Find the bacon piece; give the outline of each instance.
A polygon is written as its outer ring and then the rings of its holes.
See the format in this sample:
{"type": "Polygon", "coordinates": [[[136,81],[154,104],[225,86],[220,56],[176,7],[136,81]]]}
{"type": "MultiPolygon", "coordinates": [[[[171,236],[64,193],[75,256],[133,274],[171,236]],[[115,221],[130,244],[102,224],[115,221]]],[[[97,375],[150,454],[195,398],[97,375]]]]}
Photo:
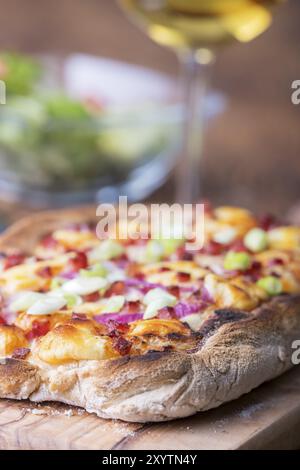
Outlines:
{"type": "Polygon", "coordinates": [[[136,313],[140,311],[140,301],[136,300],[137,301],[128,301],[126,304],[126,311],[129,313],[136,313]]]}
{"type": "Polygon", "coordinates": [[[270,230],[270,229],[274,228],[279,225],[278,221],[274,215],[270,214],[266,214],[259,218],[259,227],[266,231],[270,230]]]}
{"type": "Polygon", "coordinates": [[[186,251],[184,251],[181,256],[180,259],[186,261],[192,261],[194,257],[195,256],[191,253],[186,251]]]}
{"type": "Polygon", "coordinates": [[[108,332],[110,335],[112,332],[113,336],[115,333],[120,334],[122,333],[123,334],[128,332],[129,328],[129,327],[128,323],[121,323],[115,320],[110,320],[107,322],[107,326],[108,332]]]}
{"type": "Polygon", "coordinates": [[[202,249],[201,252],[205,254],[212,255],[219,255],[223,252],[224,246],[221,244],[212,240],[209,240],[202,249]]]}
{"type": "Polygon", "coordinates": [[[51,267],[47,266],[42,268],[41,268],[36,271],[36,273],[37,275],[46,279],[48,279],[52,278],[52,271],[51,267]]]}
{"type": "Polygon", "coordinates": [[[256,282],[261,276],[261,270],[262,266],[260,262],[256,261],[253,261],[250,267],[250,268],[243,272],[243,273],[245,276],[249,276],[252,281],[256,282]]]}
{"type": "Polygon", "coordinates": [[[53,249],[57,247],[58,243],[58,241],[53,237],[54,236],[50,234],[48,235],[42,239],[40,243],[44,248],[49,249],[53,249]]]}
{"type": "Polygon", "coordinates": [[[119,334],[123,334],[128,332],[129,331],[129,327],[128,323],[121,323],[115,320],[109,320],[107,323],[108,334],[117,332],[119,334]]]}
{"type": "Polygon", "coordinates": [[[178,298],[180,297],[180,290],[179,286],[175,286],[176,285],[172,286],[169,286],[167,289],[168,292],[172,295],[178,298]]]}
{"type": "Polygon", "coordinates": [[[106,292],[105,295],[105,297],[109,297],[113,295],[123,295],[125,291],[125,283],[122,281],[115,281],[106,292]]]}
{"type": "Polygon", "coordinates": [[[144,274],[140,272],[140,266],[136,263],[129,263],[126,272],[128,277],[131,278],[142,279],[144,278],[144,274]]]}
{"type": "Polygon", "coordinates": [[[15,266],[22,264],[25,258],[25,256],[21,254],[14,254],[7,256],[7,257],[4,261],[3,269],[6,270],[15,266]]]}
{"type": "Polygon", "coordinates": [[[86,302],[97,302],[100,298],[100,294],[99,292],[96,292],[86,295],[83,297],[85,303],[86,302]]]}
{"type": "Polygon", "coordinates": [[[177,317],[175,311],[173,307],[166,307],[164,308],[163,308],[158,311],[157,318],[162,319],[176,319],[177,317]]]}
{"type": "Polygon", "coordinates": [[[16,349],[15,349],[12,355],[13,360],[14,359],[18,359],[23,360],[27,357],[30,352],[30,349],[28,348],[18,348],[16,349]]]}
{"type": "Polygon", "coordinates": [[[179,282],[189,282],[191,279],[191,275],[190,273],[182,272],[177,272],[177,277],[179,282]]]}
{"type": "Polygon", "coordinates": [[[113,320],[109,320],[107,324],[108,334],[109,336],[113,338],[114,337],[119,336],[128,332],[129,330],[129,325],[126,323],[121,323],[117,321],[113,320]]]}
{"type": "Polygon", "coordinates": [[[269,268],[270,267],[278,265],[284,265],[284,261],[280,258],[273,258],[275,259],[271,259],[268,263],[269,268]]]}
{"type": "Polygon", "coordinates": [[[32,329],[26,334],[26,338],[29,340],[32,340],[41,336],[43,336],[47,334],[49,332],[50,328],[50,323],[49,321],[45,321],[41,322],[35,320],[32,325],[32,329]]]}
{"type": "Polygon", "coordinates": [[[122,356],[128,355],[130,351],[133,344],[121,336],[119,336],[114,338],[113,339],[113,346],[116,351],[122,356]]]}
{"type": "Polygon", "coordinates": [[[174,346],[172,345],[165,345],[167,346],[163,346],[163,352],[168,352],[173,350],[174,348],[174,346]]]}
{"type": "Polygon", "coordinates": [[[6,323],[3,317],[1,315],[0,317],[0,326],[2,324],[3,325],[7,324],[6,323]]]}
{"type": "Polygon", "coordinates": [[[71,258],[68,263],[70,267],[72,270],[77,272],[82,269],[86,269],[88,267],[88,263],[87,256],[84,252],[77,252],[75,256],[76,257],[71,258]]]}
{"type": "Polygon", "coordinates": [[[72,320],[78,320],[83,321],[87,320],[87,318],[86,314],[77,313],[73,312],[72,315],[72,320]]]}
{"type": "Polygon", "coordinates": [[[242,239],[237,239],[239,240],[236,240],[232,243],[230,245],[230,250],[236,252],[247,252],[249,251],[244,244],[242,239]]]}
{"type": "Polygon", "coordinates": [[[161,272],[168,272],[172,270],[168,267],[162,267],[158,270],[161,272]]]}

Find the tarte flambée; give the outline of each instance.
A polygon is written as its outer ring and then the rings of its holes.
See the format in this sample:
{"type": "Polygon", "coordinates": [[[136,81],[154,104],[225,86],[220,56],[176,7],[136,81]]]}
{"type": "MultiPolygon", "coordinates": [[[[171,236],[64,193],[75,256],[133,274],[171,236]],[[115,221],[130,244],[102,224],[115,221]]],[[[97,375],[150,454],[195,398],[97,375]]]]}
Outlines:
{"type": "Polygon", "coordinates": [[[205,218],[205,246],[196,252],[187,252],[183,240],[98,240],[95,230],[95,209],[81,209],[33,215],[10,228],[0,241],[1,256],[0,377],[0,397],[36,401],[58,401],[81,407],[101,417],[138,422],[170,420],[212,408],[234,399],[292,367],[293,342],[300,338],[300,227],[282,225],[270,217],[259,219],[246,210],[232,207],[207,208],[205,218]]]}

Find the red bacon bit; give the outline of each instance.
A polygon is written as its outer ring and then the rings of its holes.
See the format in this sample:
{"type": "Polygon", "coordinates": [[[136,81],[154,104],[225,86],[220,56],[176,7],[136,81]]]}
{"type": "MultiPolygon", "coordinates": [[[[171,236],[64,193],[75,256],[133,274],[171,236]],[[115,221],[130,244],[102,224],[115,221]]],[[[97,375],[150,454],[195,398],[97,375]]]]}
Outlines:
{"type": "Polygon", "coordinates": [[[266,231],[270,230],[270,229],[274,228],[279,225],[278,222],[278,221],[274,215],[270,214],[264,214],[259,220],[259,227],[266,231]]]}
{"type": "Polygon", "coordinates": [[[109,320],[107,324],[108,334],[111,338],[114,338],[121,335],[122,334],[126,334],[129,330],[129,325],[125,323],[121,323],[117,321],[113,320],[109,320]]]}
{"type": "Polygon", "coordinates": [[[41,322],[37,321],[34,321],[32,325],[32,327],[31,331],[26,334],[26,338],[29,340],[32,340],[38,337],[46,335],[49,332],[50,328],[50,322],[48,321],[41,322]]]}
{"type": "Polygon", "coordinates": [[[51,235],[49,235],[45,237],[40,242],[43,247],[47,249],[53,249],[57,247],[58,243],[58,241],[54,239],[55,238],[51,235]]]}
{"type": "Polygon", "coordinates": [[[122,264],[123,263],[128,262],[128,257],[126,253],[122,253],[118,258],[117,257],[118,263],[122,264]]]}
{"type": "Polygon", "coordinates": [[[15,266],[22,264],[25,258],[25,256],[21,254],[14,254],[7,256],[7,257],[4,262],[3,268],[6,270],[15,266]]]}
{"type": "Polygon", "coordinates": [[[279,278],[281,277],[280,274],[274,271],[273,271],[269,274],[274,277],[279,278]]]}
{"type": "Polygon", "coordinates": [[[48,279],[52,277],[52,271],[51,267],[45,267],[38,269],[36,272],[37,275],[46,279],[48,279]]]}
{"type": "Polygon", "coordinates": [[[73,312],[72,315],[72,320],[76,320],[83,321],[87,320],[87,318],[86,314],[82,314],[73,312]]]}
{"type": "Polygon", "coordinates": [[[109,297],[113,295],[123,295],[125,291],[125,283],[122,281],[115,281],[106,292],[105,295],[105,297],[109,297]]]}
{"type": "MultiPolygon", "coordinates": [[[[201,290],[199,289],[190,294],[188,298],[188,302],[192,304],[196,304],[202,301],[203,301],[202,296],[201,290]]],[[[204,289],[203,286],[202,289],[204,289]]]]}
{"type": "Polygon", "coordinates": [[[137,301],[128,301],[126,304],[126,311],[129,313],[138,313],[140,310],[140,303],[137,299],[137,301]]]}
{"type": "Polygon", "coordinates": [[[121,336],[113,338],[113,345],[114,349],[116,349],[121,356],[125,356],[125,355],[129,354],[130,350],[131,350],[132,344],[127,340],[121,336]]]}
{"type": "Polygon", "coordinates": [[[129,278],[133,278],[142,279],[144,278],[144,274],[140,272],[140,267],[138,264],[134,263],[129,263],[126,272],[129,278]]]}
{"type": "Polygon", "coordinates": [[[186,272],[177,272],[177,277],[179,282],[189,282],[191,279],[191,274],[186,272]]]}
{"type": "Polygon", "coordinates": [[[12,355],[13,360],[14,359],[18,359],[23,360],[27,357],[30,352],[30,349],[28,348],[18,348],[16,349],[15,349],[12,355]]]}
{"type": "Polygon", "coordinates": [[[85,303],[86,302],[97,302],[100,298],[100,293],[98,292],[94,292],[94,293],[86,295],[83,298],[85,303]]]}
{"type": "Polygon", "coordinates": [[[168,292],[172,295],[178,298],[180,297],[180,290],[179,286],[169,286],[167,289],[168,292]]]}
{"type": "Polygon", "coordinates": [[[261,270],[262,266],[260,262],[256,261],[254,261],[248,270],[244,271],[244,275],[248,276],[251,280],[255,282],[259,280],[261,276],[261,270]]]}
{"type": "Polygon", "coordinates": [[[75,257],[70,259],[68,264],[69,264],[71,270],[76,271],[76,272],[82,269],[86,269],[88,266],[88,262],[86,254],[83,252],[77,252],[75,256],[75,257]]]}
{"type": "Polygon", "coordinates": [[[236,252],[247,252],[248,250],[245,246],[242,239],[237,239],[239,240],[235,240],[231,245],[230,243],[230,250],[236,252]]]}
{"type": "Polygon", "coordinates": [[[162,267],[158,270],[161,272],[168,272],[172,270],[168,267],[162,267]]]}
{"type": "Polygon", "coordinates": [[[3,317],[1,315],[0,317],[0,325],[5,325],[6,323],[3,317]]]}
{"type": "Polygon", "coordinates": [[[280,258],[275,258],[273,259],[268,262],[268,266],[271,267],[273,266],[284,265],[284,261],[280,258]]]}
{"type": "Polygon", "coordinates": [[[172,319],[177,318],[175,312],[175,311],[173,307],[167,307],[163,308],[158,311],[157,318],[162,319],[172,319]]]}
{"type": "Polygon", "coordinates": [[[180,259],[184,260],[185,261],[192,261],[193,259],[193,254],[189,252],[184,251],[181,256],[180,259]]]}
{"type": "Polygon", "coordinates": [[[202,249],[201,252],[205,254],[212,255],[216,255],[214,256],[220,255],[223,251],[224,248],[223,245],[212,240],[209,240],[202,249]]]}

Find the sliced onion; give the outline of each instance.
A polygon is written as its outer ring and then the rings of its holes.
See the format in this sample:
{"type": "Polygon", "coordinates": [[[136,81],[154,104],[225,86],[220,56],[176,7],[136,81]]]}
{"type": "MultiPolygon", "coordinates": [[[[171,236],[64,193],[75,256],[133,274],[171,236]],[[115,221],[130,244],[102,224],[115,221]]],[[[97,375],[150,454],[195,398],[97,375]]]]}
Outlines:
{"type": "Polygon", "coordinates": [[[163,306],[172,306],[176,304],[177,298],[169,293],[165,290],[160,287],[158,287],[148,291],[143,300],[144,304],[148,305],[158,300],[162,302],[164,301],[167,304],[163,306]]]}
{"type": "Polygon", "coordinates": [[[36,302],[44,297],[44,294],[36,292],[30,291],[26,291],[28,292],[23,292],[18,295],[17,296],[15,300],[10,304],[9,309],[13,312],[19,312],[24,311],[31,307],[36,302]]]}
{"type": "Polygon", "coordinates": [[[146,292],[150,289],[153,288],[159,288],[164,289],[164,286],[161,286],[161,284],[155,283],[151,283],[147,281],[141,279],[137,279],[131,278],[133,279],[127,279],[125,282],[125,284],[129,287],[136,287],[146,292]]]}
{"type": "Polygon", "coordinates": [[[201,302],[193,304],[189,304],[184,302],[179,302],[174,308],[175,314],[177,318],[182,318],[189,315],[193,314],[198,313],[203,310],[206,306],[206,304],[201,302]]]}
{"type": "Polygon", "coordinates": [[[104,308],[106,313],[114,313],[118,312],[123,308],[125,301],[125,297],[121,295],[116,295],[104,300],[104,308]]]}
{"type": "Polygon", "coordinates": [[[201,300],[206,303],[213,303],[214,301],[213,297],[212,296],[209,292],[207,288],[204,285],[201,290],[201,300]]]}
{"type": "Polygon", "coordinates": [[[88,259],[90,264],[112,259],[120,257],[124,252],[124,248],[121,244],[114,240],[108,239],[103,241],[96,247],[91,250],[88,254],[88,259]]]}
{"type": "Polygon", "coordinates": [[[62,285],[63,291],[69,294],[88,295],[93,293],[103,288],[107,287],[108,281],[101,277],[92,277],[90,278],[80,277],[69,281],[62,285]]]}
{"type": "Polygon", "coordinates": [[[190,328],[194,331],[198,331],[203,321],[203,319],[202,315],[195,313],[181,318],[181,321],[188,324],[190,328]]]}
{"type": "Polygon", "coordinates": [[[45,295],[43,299],[36,302],[31,306],[27,312],[30,315],[45,315],[50,314],[62,308],[67,304],[67,300],[63,297],[57,296],[45,295]]]}
{"type": "Polygon", "coordinates": [[[143,318],[143,313],[121,314],[116,313],[112,313],[110,314],[97,315],[93,317],[97,322],[105,324],[112,320],[112,321],[116,321],[120,323],[131,323],[135,321],[139,320],[143,318]]]}
{"type": "Polygon", "coordinates": [[[75,278],[78,274],[76,271],[67,271],[69,272],[64,272],[60,273],[59,277],[60,276],[63,279],[71,280],[75,278]]]}

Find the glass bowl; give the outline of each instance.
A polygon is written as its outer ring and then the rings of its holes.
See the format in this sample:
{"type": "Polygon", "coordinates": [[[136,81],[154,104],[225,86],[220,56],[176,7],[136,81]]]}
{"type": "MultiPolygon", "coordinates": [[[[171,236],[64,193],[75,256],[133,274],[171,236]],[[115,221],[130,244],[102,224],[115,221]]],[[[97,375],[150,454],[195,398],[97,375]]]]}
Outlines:
{"type": "MultiPolygon", "coordinates": [[[[76,54],[63,59],[47,56],[38,59],[42,65],[43,75],[36,90],[31,95],[8,97],[6,105],[0,106],[0,181],[2,193],[9,197],[21,200],[36,206],[60,206],[97,201],[115,202],[119,194],[127,195],[130,201],[142,200],[163,183],[176,163],[180,143],[181,127],[184,116],[183,107],[177,97],[176,83],[168,77],[150,70],[114,61],[76,54]],[[82,112],[81,105],[76,109],[77,103],[84,103],[89,112],[82,112]]],[[[210,96],[207,105],[207,117],[212,117],[223,109],[223,100],[218,96],[210,96]]]]}

